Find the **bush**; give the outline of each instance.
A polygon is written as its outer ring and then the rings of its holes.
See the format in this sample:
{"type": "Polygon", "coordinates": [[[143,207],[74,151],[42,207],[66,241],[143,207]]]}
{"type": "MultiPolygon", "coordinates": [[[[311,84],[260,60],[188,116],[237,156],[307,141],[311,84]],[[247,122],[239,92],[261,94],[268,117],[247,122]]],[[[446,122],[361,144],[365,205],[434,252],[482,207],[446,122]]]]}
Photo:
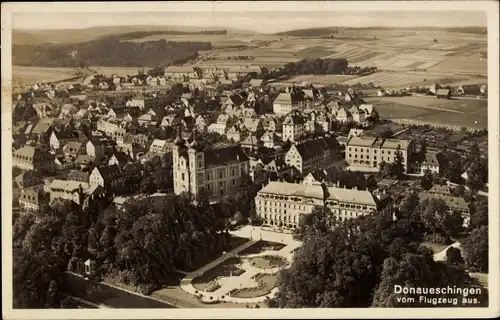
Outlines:
{"type": "Polygon", "coordinates": [[[157,289],[157,286],[156,286],[152,284],[142,284],[138,286],[138,289],[141,294],[149,296],[150,295],[157,289]]]}
{"type": "Polygon", "coordinates": [[[446,252],[446,260],[448,263],[455,264],[462,264],[465,262],[464,261],[461,255],[461,251],[458,249],[454,247],[450,247],[446,252]]]}
{"type": "Polygon", "coordinates": [[[432,243],[446,245],[450,243],[451,241],[451,239],[450,238],[437,233],[432,233],[434,234],[428,234],[424,236],[424,240],[427,242],[431,242],[432,243]]]}

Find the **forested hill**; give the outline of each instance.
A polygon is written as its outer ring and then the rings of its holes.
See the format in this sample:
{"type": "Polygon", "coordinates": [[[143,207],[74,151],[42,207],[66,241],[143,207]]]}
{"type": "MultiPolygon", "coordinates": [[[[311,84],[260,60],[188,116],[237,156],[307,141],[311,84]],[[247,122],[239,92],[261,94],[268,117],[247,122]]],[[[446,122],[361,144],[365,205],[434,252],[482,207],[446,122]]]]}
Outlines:
{"type": "Polygon", "coordinates": [[[13,65],[26,66],[51,67],[101,66],[114,67],[154,67],[167,65],[173,63],[178,64],[186,62],[196,57],[199,50],[209,50],[213,48],[210,42],[171,42],[164,40],[140,42],[140,43],[121,41],[119,37],[105,37],[100,39],[92,41],[70,44],[14,45],[12,49],[12,59],[13,65]]]}

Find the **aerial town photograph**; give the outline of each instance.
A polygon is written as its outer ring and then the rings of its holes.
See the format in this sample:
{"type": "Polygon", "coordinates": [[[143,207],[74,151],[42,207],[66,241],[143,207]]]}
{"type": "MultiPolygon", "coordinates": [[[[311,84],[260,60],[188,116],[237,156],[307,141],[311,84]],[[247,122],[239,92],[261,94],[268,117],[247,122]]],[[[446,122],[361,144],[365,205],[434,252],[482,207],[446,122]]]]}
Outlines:
{"type": "Polygon", "coordinates": [[[404,11],[354,12],[307,11],[176,12],[12,13],[12,309],[217,308],[327,308],[488,307],[488,45],[486,13],[481,11],[404,11]]]}

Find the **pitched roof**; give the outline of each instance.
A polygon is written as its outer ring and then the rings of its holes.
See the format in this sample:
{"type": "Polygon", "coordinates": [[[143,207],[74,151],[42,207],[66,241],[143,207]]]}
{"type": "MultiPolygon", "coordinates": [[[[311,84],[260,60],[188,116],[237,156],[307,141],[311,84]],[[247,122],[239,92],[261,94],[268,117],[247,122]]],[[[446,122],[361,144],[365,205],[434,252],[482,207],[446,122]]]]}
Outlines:
{"type": "Polygon", "coordinates": [[[430,193],[447,195],[451,195],[451,190],[449,186],[447,185],[443,185],[435,184],[426,192],[430,193]]]}
{"type": "Polygon", "coordinates": [[[234,146],[226,147],[211,149],[204,152],[205,166],[206,168],[225,165],[240,163],[245,161],[249,161],[248,156],[244,153],[242,149],[238,144],[234,146]]]}
{"type": "Polygon", "coordinates": [[[47,201],[47,199],[44,195],[44,194],[41,189],[35,188],[26,188],[21,191],[21,195],[20,196],[19,201],[22,201],[31,203],[35,204],[39,204],[44,201],[47,201]]]}
{"type": "Polygon", "coordinates": [[[436,91],[436,95],[448,95],[450,92],[450,90],[448,89],[439,89],[436,91]]]}
{"type": "Polygon", "coordinates": [[[118,165],[109,165],[105,166],[100,166],[95,168],[99,171],[104,180],[113,179],[118,178],[116,177],[121,177],[122,175],[121,171],[118,165]]]}
{"type": "Polygon", "coordinates": [[[87,187],[88,184],[79,181],[63,180],[59,179],[55,179],[48,185],[48,189],[53,190],[63,190],[69,192],[77,191],[78,189],[82,188],[87,187]]]}
{"type": "Polygon", "coordinates": [[[422,192],[419,194],[422,200],[429,199],[438,199],[443,200],[448,207],[453,210],[459,210],[468,211],[468,207],[466,202],[463,198],[451,196],[452,195],[447,195],[435,193],[426,192],[422,192]]]}
{"type": "Polygon", "coordinates": [[[251,79],[250,82],[251,85],[254,86],[261,86],[263,82],[263,80],[261,79],[251,79]]]}
{"type": "Polygon", "coordinates": [[[68,175],[67,179],[73,181],[88,182],[89,180],[89,173],[84,172],[75,170],[71,170],[68,174],[68,175]]]}
{"type": "Polygon", "coordinates": [[[54,130],[53,133],[57,138],[57,139],[61,140],[76,139],[78,138],[78,134],[73,130],[71,130],[67,129],[69,130],[65,130],[57,131],[59,130],[54,130]]]}

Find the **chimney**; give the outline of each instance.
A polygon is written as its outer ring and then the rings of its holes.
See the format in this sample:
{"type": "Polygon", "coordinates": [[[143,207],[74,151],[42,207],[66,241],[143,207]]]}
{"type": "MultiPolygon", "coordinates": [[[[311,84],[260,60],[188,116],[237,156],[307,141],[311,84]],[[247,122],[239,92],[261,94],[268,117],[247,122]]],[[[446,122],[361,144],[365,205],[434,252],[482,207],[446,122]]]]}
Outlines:
{"type": "Polygon", "coordinates": [[[340,182],[341,181],[337,180],[336,185],[337,188],[341,187],[340,186],[340,182]]]}

